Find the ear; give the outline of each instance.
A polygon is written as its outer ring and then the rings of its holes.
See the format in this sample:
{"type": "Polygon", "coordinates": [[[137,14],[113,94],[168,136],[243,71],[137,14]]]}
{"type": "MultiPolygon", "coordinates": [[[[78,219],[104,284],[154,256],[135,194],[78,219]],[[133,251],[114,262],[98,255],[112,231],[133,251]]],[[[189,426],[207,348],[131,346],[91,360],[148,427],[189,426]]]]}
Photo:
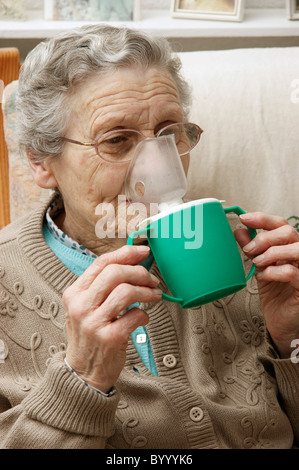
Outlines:
{"type": "Polygon", "coordinates": [[[33,177],[38,186],[46,189],[50,189],[54,188],[58,186],[56,179],[52,171],[51,167],[47,158],[41,162],[37,162],[28,150],[27,155],[28,160],[33,176],[33,177]]]}

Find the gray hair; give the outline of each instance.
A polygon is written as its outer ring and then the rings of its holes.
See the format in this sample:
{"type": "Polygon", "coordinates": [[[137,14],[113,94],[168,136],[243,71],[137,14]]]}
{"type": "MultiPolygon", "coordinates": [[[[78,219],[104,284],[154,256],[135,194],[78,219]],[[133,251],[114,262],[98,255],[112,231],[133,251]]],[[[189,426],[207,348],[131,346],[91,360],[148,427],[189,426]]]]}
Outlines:
{"type": "Polygon", "coordinates": [[[181,74],[181,63],[179,59],[172,51],[166,39],[152,37],[140,31],[124,27],[120,28],[99,24],[85,26],[57,36],[40,44],[28,54],[20,72],[17,103],[18,121],[18,134],[20,149],[24,151],[29,150],[32,157],[37,161],[41,161],[48,156],[58,156],[62,151],[64,143],[63,138],[66,129],[67,119],[74,87],[96,73],[106,72],[112,69],[137,65],[145,68],[153,66],[168,72],[172,76],[177,89],[186,120],[190,105],[190,97],[189,86],[181,74]]]}

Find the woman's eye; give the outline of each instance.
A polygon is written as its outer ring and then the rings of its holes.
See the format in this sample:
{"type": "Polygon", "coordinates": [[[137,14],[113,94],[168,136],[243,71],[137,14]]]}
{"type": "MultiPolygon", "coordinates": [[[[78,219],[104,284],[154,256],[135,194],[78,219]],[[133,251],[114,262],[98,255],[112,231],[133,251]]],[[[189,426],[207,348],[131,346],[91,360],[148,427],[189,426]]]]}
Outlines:
{"type": "Polygon", "coordinates": [[[105,140],[105,143],[112,144],[118,144],[124,141],[124,137],[122,136],[117,136],[113,137],[109,139],[105,140]]]}

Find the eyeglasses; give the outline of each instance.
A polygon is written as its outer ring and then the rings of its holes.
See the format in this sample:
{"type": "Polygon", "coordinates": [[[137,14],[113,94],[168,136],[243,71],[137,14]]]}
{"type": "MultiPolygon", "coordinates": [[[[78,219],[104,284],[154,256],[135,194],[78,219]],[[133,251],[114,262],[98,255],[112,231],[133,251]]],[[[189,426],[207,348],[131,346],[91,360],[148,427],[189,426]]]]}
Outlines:
{"type": "MultiPolygon", "coordinates": [[[[103,134],[93,143],[80,142],[75,140],[63,137],[63,140],[71,143],[90,147],[94,147],[98,156],[105,161],[111,163],[125,163],[130,161],[133,157],[136,146],[143,140],[148,139],[142,133],[136,130],[128,129],[117,129],[103,134]]],[[[187,122],[189,123],[177,123],[169,125],[163,128],[154,136],[157,137],[168,135],[173,135],[177,146],[179,155],[182,156],[188,154],[197,144],[203,131],[197,124],[187,122]]]]}

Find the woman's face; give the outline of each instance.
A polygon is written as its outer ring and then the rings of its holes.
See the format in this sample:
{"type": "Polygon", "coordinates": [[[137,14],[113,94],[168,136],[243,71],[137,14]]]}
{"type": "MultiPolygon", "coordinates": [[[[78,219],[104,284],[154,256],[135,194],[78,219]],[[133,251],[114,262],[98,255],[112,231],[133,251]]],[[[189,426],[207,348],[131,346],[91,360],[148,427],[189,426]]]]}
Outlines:
{"type": "MultiPolygon", "coordinates": [[[[176,87],[170,75],[157,69],[142,69],[136,68],[119,70],[99,76],[94,76],[78,87],[72,99],[72,106],[69,113],[69,124],[65,137],[83,142],[93,142],[106,132],[119,128],[126,128],[138,130],[147,137],[151,137],[162,128],[172,123],[183,121],[183,113],[176,87]]],[[[99,204],[108,203],[113,204],[117,222],[118,206],[118,196],[125,194],[124,183],[127,170],[129,164],[115,164],[106,162],[100,159],[93,147],[86,147],[66,142],[62,155],[55,159],[49,159],[45,161],[45,167],[52,175],[55,180],[53,184],[58,187],[63,196],[65,208],[65,214],[63,222],[68,234],[89,247],[96,244],[95,226],[99,217],[96,213],[96,208],[99,204]]],[[[183,157],[183,163],[186,173],[189,161],[188,157],[183,157]]],[[[116,239],[118,229],[116,224],[116,239]]]]}

